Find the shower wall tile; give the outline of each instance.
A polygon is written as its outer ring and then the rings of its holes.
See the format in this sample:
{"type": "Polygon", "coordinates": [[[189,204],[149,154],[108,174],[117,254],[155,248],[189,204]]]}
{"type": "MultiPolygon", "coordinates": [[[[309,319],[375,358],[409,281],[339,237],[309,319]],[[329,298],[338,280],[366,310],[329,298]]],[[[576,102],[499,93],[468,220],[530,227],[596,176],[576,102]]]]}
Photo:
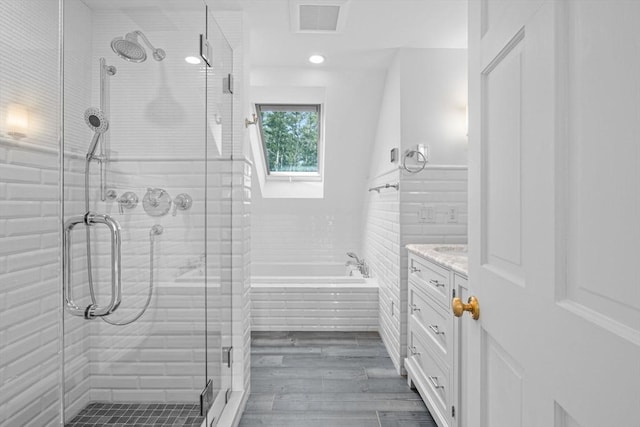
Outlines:
{"type": "MultiPolygon", "coordinates": [[[[55,150],[29,143],[18,144],[0,135],[0,146],[3,154],[0,159],[0,179],[2,186],[0,219],[0,333],[0,425],[49,425],[59,418],[59,343],[58,320],[60,291],[58,235],[60,222],[57,209],[51,209],[43,199],[57,206],[58,188],[57,170],[58,156],[55,150]]],[[[3,92],[0,96],[0,108],[7,102],[3,92]]],[[[0,23],[6,17],[0,16],[0,23]]]]}
{"type": "Polygon", "coordinates": [[[406,356],[407,282],[408,257],[405,245],[411,243],[466,243],[467,239],[467,172],[465,167],[444,167],[435,169],[427,169],[419,174],[407,175],[395,171],[371,181],[370,186],[382,185],[386,182],[400,182],[400,192],[390,191],[370,194],[366,210],[365,231],[365,257],[370,263],[373,274],[378,279],[380,287],[380,304],[379,308],[380,334],[399,373],[402,369],[402,360],[406,356]],[[421,218],[420,210],[430,208],[437,213],[434,222],[427,223],[421,218]],[[457,209],[457,221],[453,223],[449,222],[446,213],[451,206],[457,209]]]}
{"type": "MultiPolygon", "coordinates": [[[[19,143],[0,134],[0,196],[2,200],[0,213],[0,335],[0,425],[49,425],[59,418],[59,334],[58,329],[59,297],[59,221],[57,205],[58,191],[58,152],[48,147],[57,145],[57,138],[47,139],[47,134],[39,132],[19,143]],[[57,206],[53,210],[44,200],[57,206]],[[38,133],[43,140],[35,138],[38,133]]],[[[7,104],[17,100],[8,95],[31,81],[28,77],[11,87],[5,84],[5,78],[20,75],[20,68],[5,61],[1,64],[2,86],[0,93],[0,117],[7,104]]],[[[44,2],[36,1],[0,12],[0,31],[4,40],[4,20],[15,20],[32,8],[50,9],[44,2]]],[[[57,9],[53,8],[50,15],[51,23],[46,19],[33,21],[33,25],[41,25],[55,37],[57,26],[57,9]]],[[[41,102],[53,111],[57,111],[54,98],[34,100],[34,106],[41,102]]],[[[47,70],[47,60],[39,66],[47,70]]],[[[34,10],[36,18],[45,18],[34,10]]],[[[52,129],[56,129],[55,122],[50,123],[52,129]]],[[[50,71],[55,74],[55,67],[50,71]]]]}
{"type": "Polygon", "coordinates": [[[0,164],[0,180],[5,181],[35,183],[40,183],[41,170],[36,168],[23,167],[16,165],[0,164]]]}
{"type": "MultiPolygon", "coordinates": [[[[184,191],[193,197],[194,203],[190,211],[178,211],[176,216],[149,217],[140,206],[121,215],[114,202],[94,202],[96,211],[109,212],[119,220],[123,229],[123,259],[137,268],[129,269],[125,278],[127,289],[122,305],[118,310],[119,319],[130,318],[143,305],[148,281],[148,229],[154,223],[162,224],[165,232],[158,238],[156,264],[157,285],[151,305],[143,317],[130,326],[119,328],[93,321],[88,352],[91,399],[107,396],[111,399],[134,398],[139,401],[155,400],[165,402],[198,400],[205,368],[204,285],[196,275],[192,280],[182,276],[186,273],[196,273],[204,257],[204,162],[177,160],[165,162],[160,168],[155,162],[126,160],[111,163],[109,187],[121,194],[125,191],[135,191],[141,200],[148,186],[163,188],[173,197],[184,191]]],[[[243,239],[248,236],[242,212],[249,202],[244,191],[235,192],[234,196],[244,198],[225,201],[224,185],[229,186],[244,182],[245,167],[232,165],[230,161],[216,161],[209,170],[207,211],[210,243],[208,250],[209,262],[215,266],[228,265],[220,271],[222,280],[235,281],[214,292],[231,293],[240,300],[244,293],[243,248],[250,247],[243,239]],[[229,213],[232,208],[234,213],[233,224],[229,213]],[[233,172],[231,179],[224,178],[233,172]]],[[[110,273],[106,267],[109,252],[103,236],[95,239],[95,260],[97,277],[104,280],[110,273]]],[[[231,318],[231,309],[222,307],[217,313],[210,305],[209,322],[219,328],[219,319],[231,318]]],[[[234,346],[234,364],[236,369],[244,370],[242,349],[246,331],[234,346]]],[[[235,331],[248,329],[243,323],[246,313],[233,314],[235,331]]],[[[243,389],[244,374],[234,378],[234,388],[243,389]]],[[[210,328],[209,343],[211,350],[220,345],[212,342],[215,336],[210,328]]],[[[209,371],[215,386],[220,384],[219,374],[209,371]]],[[[213,360],[219,355],[215,351],[208,359],[213,360]]]]}

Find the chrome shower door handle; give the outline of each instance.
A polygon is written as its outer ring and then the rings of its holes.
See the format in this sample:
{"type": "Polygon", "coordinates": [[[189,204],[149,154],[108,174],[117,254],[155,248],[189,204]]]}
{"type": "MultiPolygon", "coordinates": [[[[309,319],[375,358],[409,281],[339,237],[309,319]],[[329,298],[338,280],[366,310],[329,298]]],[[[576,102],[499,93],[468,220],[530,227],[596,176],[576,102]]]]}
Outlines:
{"type": "Polygon", "coordinates": [[[121,302],[121,243],[120,226],[117,221],[108,215],[98,214],[89,212],[84,215],[73,216],[66,221],[64,225],[63,242],[63,258],[64,262],[63,275],[63,289],[66,308],[71,314],[91,319],[95,317],[108,315],[112,313],[117,309],[121,302]],[[74,227],[79,224],[83,224],[86,226],[92,226],[95,224],[104,224],[109,228],[111,236],[111,298],[108,305],[103,307],[92,304],[84,308],[78,306],[73,296],[71,257],[71,252],[72,244],[71,233],[74,227]]]}

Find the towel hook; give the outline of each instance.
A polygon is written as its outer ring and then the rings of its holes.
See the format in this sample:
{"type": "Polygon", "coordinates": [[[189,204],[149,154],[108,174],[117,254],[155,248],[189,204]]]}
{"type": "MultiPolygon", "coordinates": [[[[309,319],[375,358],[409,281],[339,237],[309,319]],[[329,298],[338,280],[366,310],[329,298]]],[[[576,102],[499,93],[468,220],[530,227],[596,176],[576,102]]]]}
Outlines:
{"type": "Polygon", "coordinates": [[[249,121],[251,120],[245,118],[245,128],[248,128],[249,125],[255,125],[257,122],[257,116],[254,112],[252,115],[253,119],[253,121],[249,121]]]}

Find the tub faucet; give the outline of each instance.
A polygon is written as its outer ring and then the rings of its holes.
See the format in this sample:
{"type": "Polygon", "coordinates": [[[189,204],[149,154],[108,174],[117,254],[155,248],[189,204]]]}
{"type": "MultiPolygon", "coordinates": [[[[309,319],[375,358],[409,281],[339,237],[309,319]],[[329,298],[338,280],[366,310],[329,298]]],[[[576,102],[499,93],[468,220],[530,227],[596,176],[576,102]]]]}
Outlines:
{"type": "Polygon", "coordinates": [[[360,259],[355,253],[351,252],[347,252],[347,256],[351,258],[355,259],[355,261],[351,260],[348,260],[345,265],[348,266],[355,266],[360,272],[364,278],[369,278],[369,268],[364,259],[360,259]]]}

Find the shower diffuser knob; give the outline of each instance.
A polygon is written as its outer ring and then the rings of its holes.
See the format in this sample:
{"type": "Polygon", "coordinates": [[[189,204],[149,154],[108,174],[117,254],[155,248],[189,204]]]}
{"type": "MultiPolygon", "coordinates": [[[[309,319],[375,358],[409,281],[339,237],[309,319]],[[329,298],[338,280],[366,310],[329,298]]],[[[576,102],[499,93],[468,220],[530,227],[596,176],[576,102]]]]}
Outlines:
{"type": "Polygon", "coordinates": [[[131,191],[123,193],[121,197],[117,199],[118,205],[119,203],[119,208],[120,214],[124,214],[124,209],[134,209],[137,205],[139,200],[137,195],[131,191]]]}
{"type": "Polygon", "coordinates": [[[170,196],[165,190],[158,188],[148,188],[143,200],[143,207],[146,213],[151,216],[164,216],[169,212],[172,201],[170,196]]]}
{"type": "Polygon", "coordinates": [[[192,197],[185,193],[181,193],[173,200],[174,206],[172,215],[176,217],[177,210],[186,210],[190,209],[193,203],[192,197]]]}

